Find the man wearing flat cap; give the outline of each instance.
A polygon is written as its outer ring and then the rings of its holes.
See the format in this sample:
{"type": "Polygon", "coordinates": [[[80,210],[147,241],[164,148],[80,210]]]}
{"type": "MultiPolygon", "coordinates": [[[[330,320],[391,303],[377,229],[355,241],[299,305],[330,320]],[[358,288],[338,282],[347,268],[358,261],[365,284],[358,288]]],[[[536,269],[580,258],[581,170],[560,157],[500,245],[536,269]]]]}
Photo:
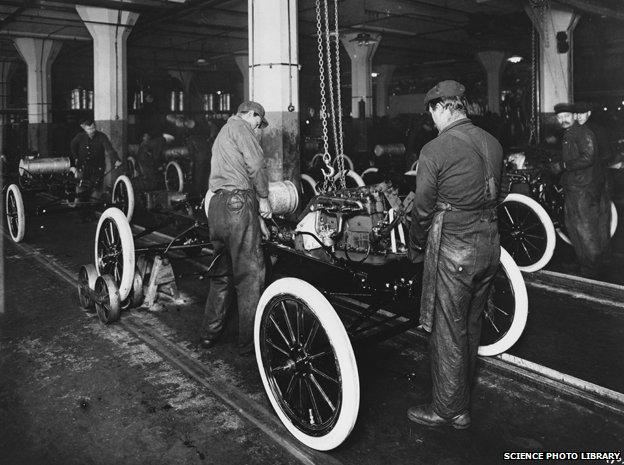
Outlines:
{"type": "Polygon", "coordinates": [[[579,263],[581,276],[592,278],[598,278],[609,246],[610,204],[606,188],[605,170],[598,154],[598,145],[595,134],[585,125],[577,124],[574,117],[576,108],[570,103],[562,103],[554,106],[558,121],[564,130],[562,146],[562,166],[563,172],[561,180],[565,198],[565,226],[579,263]]]}
{"type": "Polygon", "coordinates": [[[267,125],[264,108],[257,102],[247,101],[240,104],[236,115],[231,116],[217,136],[213,144],[209,182],[209,193],[206,197],[210,238],[215,244],[216,257],[211,270],[210,284],[201,331],[200,347],[212,348],[222,331],[226,314],[233,301],[235,290],[238,309],[238,348],[241,355],[253,354],[253,328],[255,313],[265,279],[265,267],[261,244],[261,227],[259,214],[265,218],[271,218],[271,208],[268,201],[269,185],[262,149],[253,131],[267,125]]]}
{"type": "Polygon", "coordinates": [[[429,342],[432,378],[432,403],[408,408],[408,419],[429,426],[450,426],[457,429],[468,428],[471,422],[469,409],[471,381],[474,373],[481,331],[482,314],[487,301],[491,285],[499,265],[500,251],[496,209],[502,171],[502,146],[492,135],[474,125],[467,117],[463,85],[455,81],[441,81],[425,95],[425,105],[439,132],[438,136],[423,147],[420,155],[410,233],[410,254],[413,258],[420,251],[425,250],[420,323],[431,335],[429,342]]]}

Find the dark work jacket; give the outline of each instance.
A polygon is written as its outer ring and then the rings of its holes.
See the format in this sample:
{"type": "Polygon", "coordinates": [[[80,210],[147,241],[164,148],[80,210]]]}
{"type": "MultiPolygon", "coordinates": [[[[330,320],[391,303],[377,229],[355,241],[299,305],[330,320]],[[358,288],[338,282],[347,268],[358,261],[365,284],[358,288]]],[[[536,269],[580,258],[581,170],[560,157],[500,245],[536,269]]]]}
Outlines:
{"type": "Polygon", "coordinates": [[[72,156],[76,161],[76,167],[84,172],[87,177],[95,176],[104,173],[106,159],[105,154],[112,154],[111,166],[118,157],[108,137],[100,131],[96,131],[91,139],[85,132],[77,134],[72,140],[70,144],[70,151],[72,156]]]}
{"type": "Polygon", "coordinates": [[[421,247],[426,243],[428,230],[436,209],[436,203],[446,203],[459,210],[477,210],[494,206],[495,201],[490,205],[484,204],[484,184],[483,163],[477,152],[477,148],[487,155],[495,179],[497,191],[500,191],[500,182],[503,165],[503,156],[501,144],[490,134],[474,125],[467,117],[449,125],[434,139],[425,145],[421,151],[416,179],[416,189],[412,212],[412,226],[409,239],[421,247]],[[474,144],[469,145],[458,137],[453,135],[453,131],[459,131],[469,137],[474,144]]]}
{"type": "Polygon", "coordinates": [[[609,165],[612,161],[614,154],[609,139],[608,134],[605,128],[590,117],[584,126],[586,126],[594,133],[596,140],[598,157],[602,162],[604,166],[609,165]]]}
{"type": "Polygon", "coordinates": [[[563,138],[562,151],[563,171],[562,184],[566,189],[581,188],[592,185],[597,187],[605,182],[604,170],[597,152],[597,144],[595,134],[585,125],[580,125],[576,124],[566,130],[563,138]]]}

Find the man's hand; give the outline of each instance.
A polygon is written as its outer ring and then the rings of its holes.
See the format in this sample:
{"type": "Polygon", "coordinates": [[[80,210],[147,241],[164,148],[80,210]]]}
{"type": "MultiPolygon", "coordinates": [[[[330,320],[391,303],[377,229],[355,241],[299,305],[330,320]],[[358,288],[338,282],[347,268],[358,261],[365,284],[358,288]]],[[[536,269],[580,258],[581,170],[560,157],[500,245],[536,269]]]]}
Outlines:
{"type": "Polygon", "coordinates": [[[114,164],[114,168],[117,168],[122,165],[122,161],[118,160],[116,160],[114,164]]]}
{"type": "Polygon", "coordinates": [[[272,216],[272,212],[271,207],[269,203],[268,198],[259,198],[259,212],[262,218],[271,218],[272,216]]]}
{"type": "Polygon", "coordinates": [[[270,239],[270,232],[266,224],[261,216],[259,218],[261,232],[264,239],[266,240],[270,239]]]}

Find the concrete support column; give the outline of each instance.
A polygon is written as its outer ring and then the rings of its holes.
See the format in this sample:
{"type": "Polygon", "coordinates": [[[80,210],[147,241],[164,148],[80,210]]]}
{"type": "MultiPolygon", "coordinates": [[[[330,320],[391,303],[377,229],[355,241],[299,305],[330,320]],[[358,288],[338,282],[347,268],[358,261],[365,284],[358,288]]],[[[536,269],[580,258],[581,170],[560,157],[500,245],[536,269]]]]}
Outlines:
{"type": "MultiPolygon", "coordinates": [[[[8,94],[10,78],[14,69],[14,62],[8,61],[0,61],[0,110],[5,111],[8,107],[8,94]]],[[[4,155],[6,150],[6,125],[8,121],[7,115],[3,113],[0,113],[0,155],[4,155]]]]}
{"type": "Polygon", "coordinates": [[[372,107],[373,96],[372,87],[372,61],[381,38],[381,34],[369,34],[370,38],[365,41],[358,41],[359,33],[349,33],[341,36],[342,43],[351,58],[352,102],[351,117],[356,118],[363,116],[368,118],[372,117],[373,112],[372,107]],[[364,100],[365,108],[365,115],[360,115],[360,102],[364,100]]]}
{"type": "Polygon", "coordinates": [[[501,51],[485,51],[476,53],[478,59],[485,69],[487,77],[488,108],[490,112],[500,114],[500,81],[506,54],[501,51]]]}
{"type": "Polygon", "coordinates": [[[297,0],[266,0],[258,1],[248,0],[249,24],[249,98],[264,105],[269,126],[262,131],[261,144],[264,151],[270,181],[291,180],[298,186],[300,177],[299,128],[300,111],[299,106],[299,84],[297,0]]]}
{"type": "Polygon", "coordinates": [[[51,85],[51,67],[61,48],[62,42],[44,39],[26,38],[15,38],[14,42],[16,49],[26,63],[28,76],[27,91],[27,106],[29,125],[28,131],[29,149],[43,155],[49,155],[49,125],[51,121],[52,96],[51,85]]]}
{"type": "Polygon", "coordinates": [[[138,19],[138,13],[87,6],[76,6],[76,10],[87,28],[93,39],[94,75],[94,118],[100,130],[108,135],[113,146],[121,158],[125,160],[127,149],[127,130],[128,120],[126,45],[127,39],[132,27],[138,19]]]}
{"type": "Polygon", "coordinates": [[[525,10],[529,16],[540,37],[540,56],[539,60],[540,76],[539,86],[540,90],[540,114],[552,114],[554,110],[554,105],[561,102],[573,102],[572,63],[572,33],[580,17],[571,10],[552,6],[551,8],[538,10],[526,6],[525,10]],[[560,32],[566,33],[569,50],[564,53],[559,53],[557,47],[557,35],[560,32]]]}
{"type": "Polygon", "coordinates": [[[376,116],[385,116],[387,113],[389,108],[388,103],[388,92],[390,83],[394,72],[396,68],[396,65],[391,65],[385,64],[378,66],[375,70],[378,74],[376,78],[376,116]]]}
{"type": "Polygon", "coordinates": [[[243,77],[243,92],[242,101],[249,101],[249,94],[250,88],[249,77],[250,73],[249,64],[249,58],[248,54],[236,54],[235,59],[236,63],[240,70],[243,77]]]}

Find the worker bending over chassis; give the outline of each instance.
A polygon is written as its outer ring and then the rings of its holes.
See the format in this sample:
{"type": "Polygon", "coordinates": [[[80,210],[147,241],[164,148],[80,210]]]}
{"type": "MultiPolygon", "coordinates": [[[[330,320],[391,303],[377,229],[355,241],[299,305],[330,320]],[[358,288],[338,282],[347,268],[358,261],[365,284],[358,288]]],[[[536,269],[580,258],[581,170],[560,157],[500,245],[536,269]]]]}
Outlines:
{"type": "Polygon", "coordinates": [[[120,166],[121,162],[108,137],[97,129],[93,120],[89,118],[80,120],[80,125],[84,132],[77,134],[70,143],[70,152],[80,175],[80,180],[76,187],[76,195],[79,200],[101,199],[105,191],[111,189],[111,181],[105,182],[104,178],[112,169],[120,166]]]}
{"type": "Polygon", "coordinates": [[[481,332],[482,314],[488,299],[491,285],[499,267],[500,249],[496,209],[502,171],[502,147],[492,135],[474,125],[466,116],[466,104],[463,98],[464,86],[455,81],[442,81],[426,94],[425,104],[440,134],[423,147],[420,155],[410,233],[410,253],[414,261],[426,244],[420,321],[424,329],[430,332],[430,355],[433,386],[431,404],[408,408],[408,419],[428,426],[449,425],[459,429],[467,428],[471,422],[469,412],[470,393],[481,332]]]}
{"type": "Polygon", "coordinates": [[[272,215],[268,200],[268,179],[264,164],[264,154],[253,130],[266,126],[264,107],[255,102],[243,102],[239,107],[236,115],[231,116],[213,143],[209,189],[214,194],[209,201],[208,216],[209,234],[217,255],[210,274],[210,284],[201,332],[200,347],[210,348],[221,334],[227,310],[232,305],[235,288],[238,307],[238,339],[239,353],[245,355],[253,353],[253,328],[256,308],[265,282],[265,265],[261,242],[261,229],[259,215],[268,218],[272,215]]]}

